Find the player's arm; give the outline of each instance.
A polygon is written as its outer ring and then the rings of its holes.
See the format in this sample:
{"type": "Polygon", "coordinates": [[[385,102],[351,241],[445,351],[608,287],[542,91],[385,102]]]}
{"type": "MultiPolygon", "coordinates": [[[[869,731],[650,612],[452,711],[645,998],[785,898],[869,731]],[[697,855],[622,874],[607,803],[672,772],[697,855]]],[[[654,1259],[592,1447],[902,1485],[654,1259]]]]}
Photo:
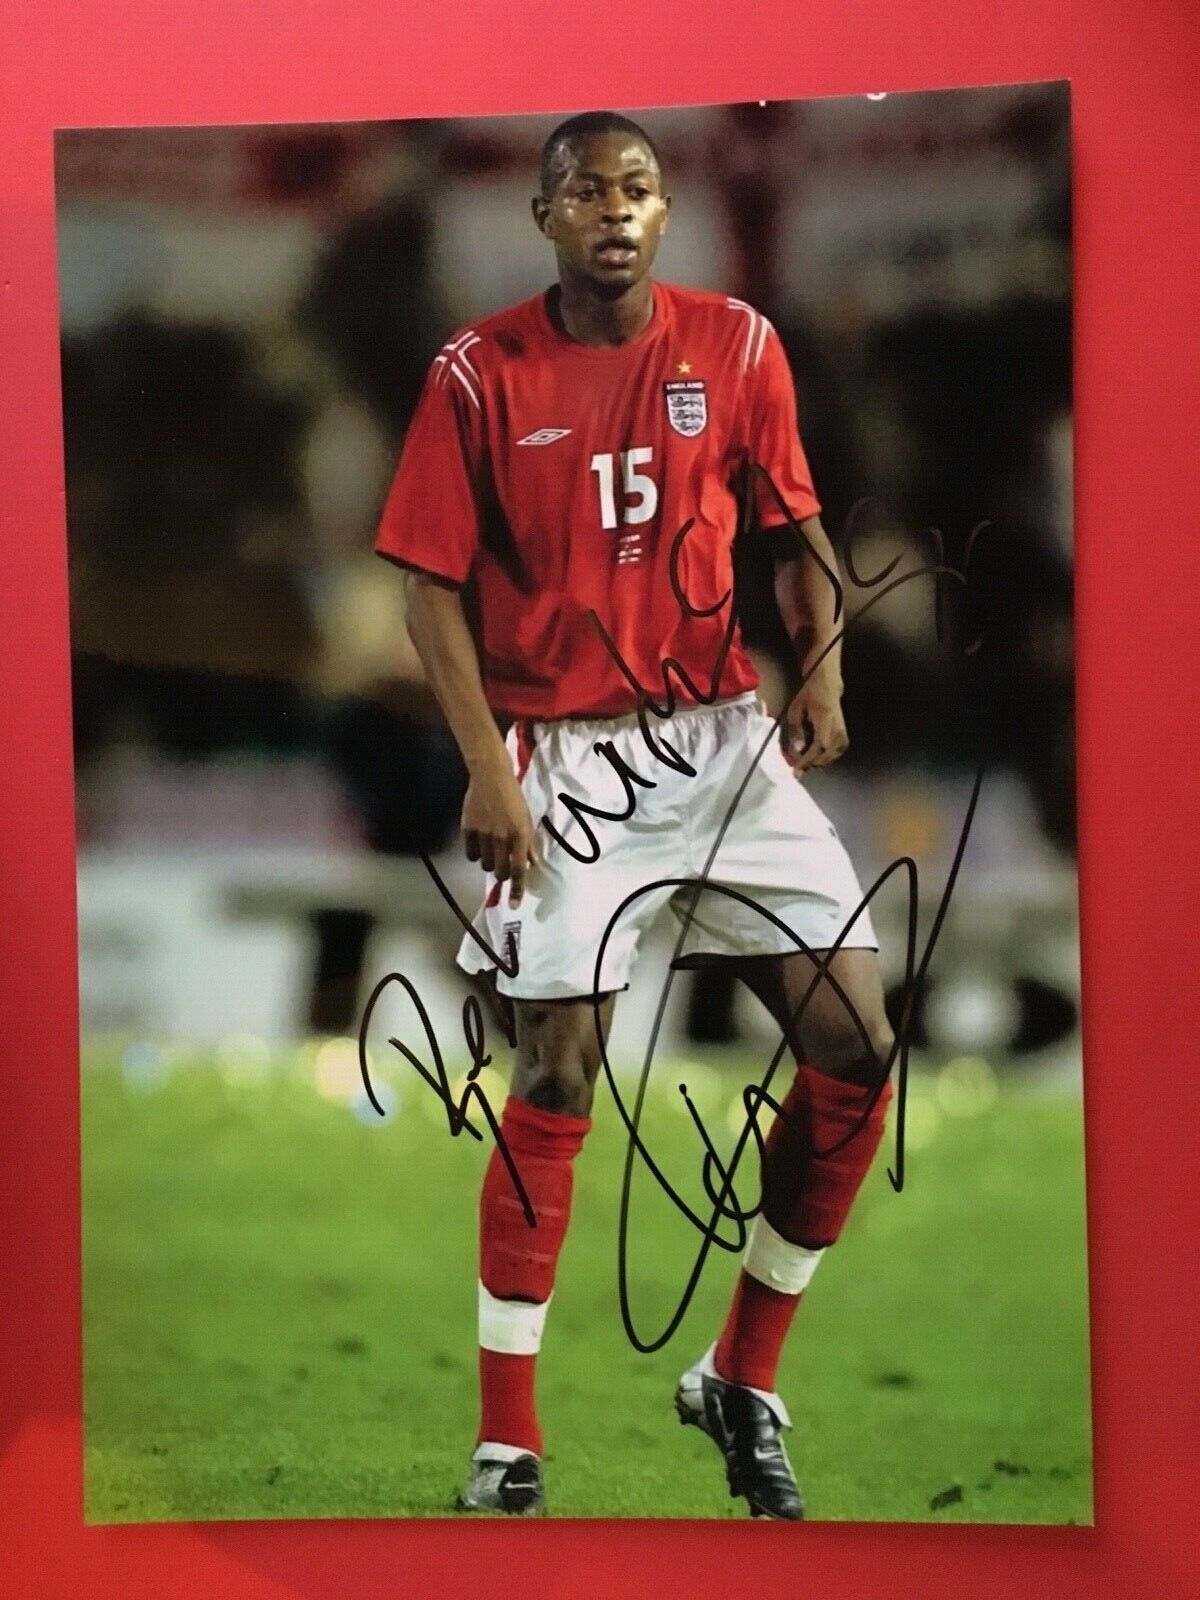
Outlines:
{"type": "Polygon", "coordinates": [[[798,428],[795,386],[788,359],[775,328],[751,323],[752,334],[757,330],[759,355],[751,370],[748,385],[747,440],[751,460],[760,468],[754,486],[759,527],[771,535],[774,545],[776,602],[802,673],[801,687],[785,713],[784,750],[797,771],[835,761],[849,745],[841,705],[842,694],[838,563],[819,516],[820,509],[798,428]],[[789,520],[780,523],[781,511],[789,520]]]}
{"type": "Polygon", "coordinates": [[[793,645],[802,677],[801,686],[788,708],[785,718],[785,751],[797,770],[826,765],[840,757],[849,744],[842,708],[841,639],[845,610],[838,616],[837,558],[817,514],[801,519],[799,526],[804,541],[792,536],[777,549],[775,564],[775,595],[780,614],[793,645]]]}
{"type": "Polygon", "coordinates": [[[460,588],[468,579],[480,547],[481,527],[478,486],[486,470],[487,447],[480,376],[460,331],[431,365],[406,436],[401,459],[383,512],[377,545],[378,552],[406,569],[406,625],[429,684],[462,753],[470,778],[462,820],[467,855],[503,880],[512,877],[511,903],[520,900],[526,868],[534,858],[534,826],[483,690],[478,653],[463,611],[460,588]]]}
{"type": "Polygon", "coordinates": [[[513,879],[509,903],[519,904],[528,867],[537,861],[534,825],[506,748],[484,695],[477,651],[464,614],[458,586],[431,573],[409,569],[406,574],[408,632],[468,769],[469,781],[462,817],[466,855],[502,880],[513,879]]]}

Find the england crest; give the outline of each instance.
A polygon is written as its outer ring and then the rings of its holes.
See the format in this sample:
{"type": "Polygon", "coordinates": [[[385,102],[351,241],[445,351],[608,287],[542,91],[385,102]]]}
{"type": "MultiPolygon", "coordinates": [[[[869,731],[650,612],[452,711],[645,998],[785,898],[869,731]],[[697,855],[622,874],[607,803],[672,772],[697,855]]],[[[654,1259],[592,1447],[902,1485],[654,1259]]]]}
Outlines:
{"type": "Polygon", "coordinates": [[[686,438],[695,437],[703,431],[707,422],[707,402],[705,381],[701,379],[690,379],[664,382],[664,388],[669,422],[675,431],[686,438]]]}

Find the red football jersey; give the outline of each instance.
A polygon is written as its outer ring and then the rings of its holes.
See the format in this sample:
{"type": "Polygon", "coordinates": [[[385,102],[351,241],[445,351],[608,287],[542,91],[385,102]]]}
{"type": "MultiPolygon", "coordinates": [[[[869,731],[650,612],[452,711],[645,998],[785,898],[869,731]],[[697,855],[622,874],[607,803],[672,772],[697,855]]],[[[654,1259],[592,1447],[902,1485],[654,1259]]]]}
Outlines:
{"type": "MultiPolygon", "coordinates": [[[[594,611],[629,670],[650,697],[664,700],[663,661],[674,657],[704,696],[731,696],[757,686],[757,675],[737,636],[714,683],[729,607],[698,617],[681,607],[671,582],[670,553],[681,526],[694,519],[676,557],[676,579],[692,608],[711,608],[732,588],[732,552],[748,462],[761,464],[796,521],[819,511],[798,430],[793,376],[775,328],[749,305],[726,295],[653,282],[654,315],[639,337],[620,347],[586,347],[557,328],[547,308],[547,292],[456,332],[433,362],[411,422],[375,546],[382,555],[467,586],[466,609],[475,630],[487,700],[497,713],[538,719],[619,714],[636,708],[637,695],[595,626],[594,611]]],[[[787,520],[769,488],[756,475],[756,526],[769,527],[787,520]]],[[[680,701],[691,699],[671,673],[680,701]]]]}

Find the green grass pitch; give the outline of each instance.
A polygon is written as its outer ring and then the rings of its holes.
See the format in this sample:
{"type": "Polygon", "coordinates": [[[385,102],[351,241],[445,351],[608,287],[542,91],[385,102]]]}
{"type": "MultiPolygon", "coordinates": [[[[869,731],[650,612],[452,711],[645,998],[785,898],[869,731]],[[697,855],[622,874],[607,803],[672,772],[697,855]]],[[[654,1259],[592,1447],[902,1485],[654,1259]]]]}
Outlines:
{"type": "MultiPolygon", "coordinates": [[[[89,1522],[448,1515],[476,1428],[476,1204],[488,1144],[448,1136],[444,1112],[408,1067],[385,1069],[396,1103],[377,1126],[351,1114],[345,1058],[317,1093],[312,1045],[267,1071],[186,1059],[159,1080],[136,1084],[94,1051],[83,1072],[86,1511],[89,1522]]],[[[984,1096],[915,1079],[906,1188],[894,1194],[885,1173],[894,1151],[890,1133],[839,1245],[828,1253],[798,1313],[779,1377],[796,1425],[788,1444],[813,1519],[1090,1523],[1092,1511],[1081,1112],[1076,1099],[1006,1089],[984,1096]]],[[[574,1213],[548,1323],[539,1379],[550,1514],[571,1517],[745,1517],[744,1502],[729,1500],[717,1451],[697,1430],[679,1427],[670,1404],[676,1377],[716,1336],[736,1273],[737,1255],[714,1249],[678,1334],[654,1355],[639,1354],[624,1333],[617,1301],[617,1209],[625,1141],[607,1087],[600,1085],[592,1134],[577,1165],[574,1213]]],[[[728,1107],[752,1066],[656,1070],[643,1124],[647,1141],[686,1197],[700,1203],[700,1142],[676,1088],[682,1075],[724,1155],[735,1143],[728,1107]]],[[[629,1258],[631,1309],[642,1338],[657,1336],[677,1305],[700,1239],[643,1172],[634,1181],[629,1258]]],[[[738,1189],[753,1194],[752,1150],[738,1189]]]]}

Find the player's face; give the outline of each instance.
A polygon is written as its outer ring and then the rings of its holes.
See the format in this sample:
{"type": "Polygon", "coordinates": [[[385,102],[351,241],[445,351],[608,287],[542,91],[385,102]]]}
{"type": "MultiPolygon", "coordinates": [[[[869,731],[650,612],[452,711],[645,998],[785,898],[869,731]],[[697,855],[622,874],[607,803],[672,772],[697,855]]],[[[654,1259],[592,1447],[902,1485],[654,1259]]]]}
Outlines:
{"type": "Polygon", "coordinates": [[[573,154],[569,166],[561,173],[551,199],[534,198],[534,215],[540,229],[554,244],[561,277],[587,281],[590,287],[606,296],[621,293],[644,277],[653,263],[670,209],[670,197],[662,193],[662,178],[652,154],[637,137],[615,132],[589,136],[573,154]]]}

